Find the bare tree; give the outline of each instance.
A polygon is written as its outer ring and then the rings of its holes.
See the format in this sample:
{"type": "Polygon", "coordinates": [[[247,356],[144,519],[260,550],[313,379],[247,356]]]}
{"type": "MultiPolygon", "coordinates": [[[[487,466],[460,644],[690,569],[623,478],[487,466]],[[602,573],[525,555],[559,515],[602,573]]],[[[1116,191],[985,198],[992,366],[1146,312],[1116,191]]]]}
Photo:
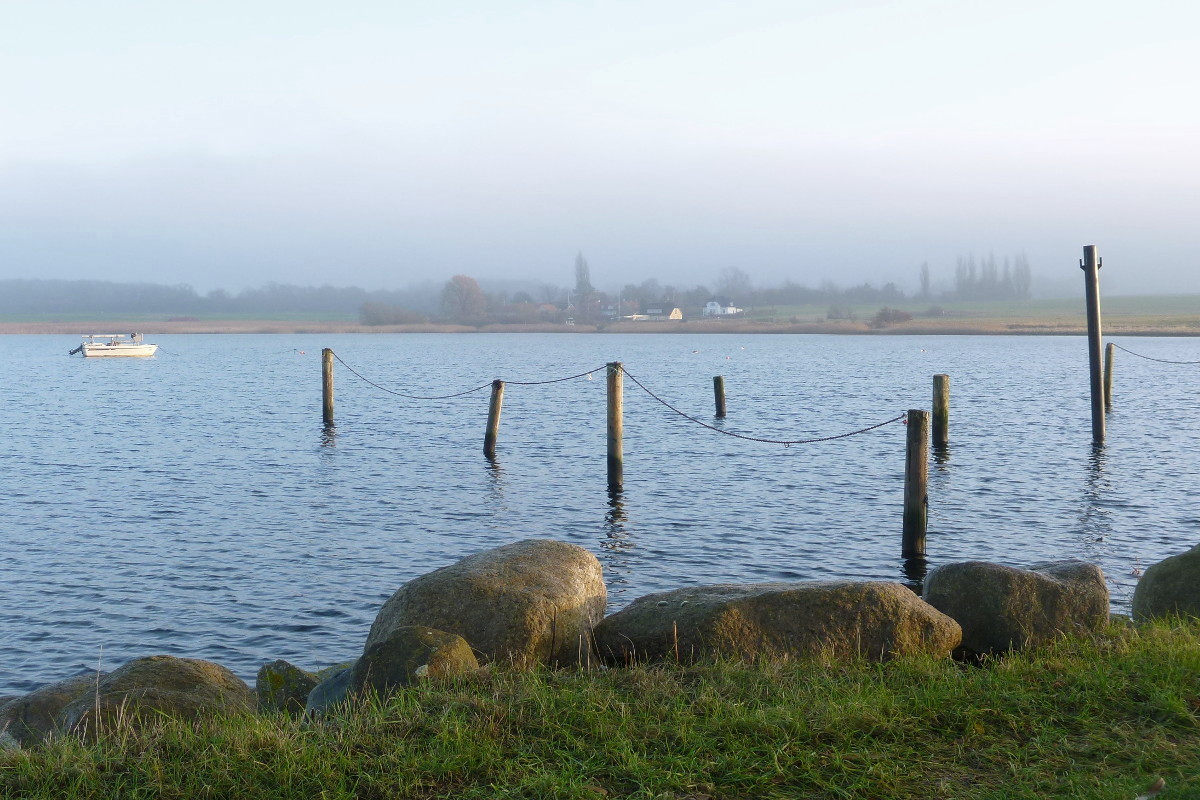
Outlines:
{"type": "Polygon", "coordinates": [[[455,275],[443,288],[441,302],[442,311],[449,318],[459,322],[476,322],[481,320],[487,306],[487,299],[475,279],[464,275],[455,275]]]}
{"type": "Polygon", "coordinates": [[[722,270],[718,278],[717,285],[718,294],[722,295],[730,301],[748,302],[751,289],[751,280],[747,273],[736,267],[729,267],[722,270]]]}

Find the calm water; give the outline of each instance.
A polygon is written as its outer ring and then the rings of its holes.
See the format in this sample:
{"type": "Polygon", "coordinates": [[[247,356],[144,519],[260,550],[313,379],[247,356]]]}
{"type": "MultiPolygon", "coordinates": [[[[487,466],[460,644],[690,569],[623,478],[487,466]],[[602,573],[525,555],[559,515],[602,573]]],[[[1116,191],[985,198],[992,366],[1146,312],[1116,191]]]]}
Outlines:
{"type": "MultiPolygon", "coordinates": [[[[217,660],[251,681],[260,663],[281,657],[311,668],[355,656],[380,603],[403,582],[473,552],[529,537],[552,537],[586,546],[603,562],[613,610],[646,593],[697,583],[841,578],[906,580],[899,554],[905,430],[899,423],[840,441],[786,448],[725,437],[679,418],[626,380],[625,492],[614,499],[605,489],[604,374],[545,386],[508,386],[496,465],[481,457],[488,391],[440,402],[402,399],[365,383],[337,365],[337,430],[324,431],[320,416],[320,349],[326,345],[367,378],[398,392],[436,396],[501,378],[512,381],[560,378],[616,360],[666,400],[712,424],[712,375],[726,377],[730,430],[770,438],[794,439],[844,433],[929,405],[932,374],[952,375],[951,449],[931,467],[929,565],[982,558],[1016,565],[1075,556],[1103,565],[1117,610],[1127,610],[1137,570],[1198,542],[1199,367],[1158,364],[1117,352],[1115,401],[1105,448],[1092,449],[1083,337],[614,336],[487,335],[160,336],[161,353],[150,361],[67,358],[76,336],[0,336],[0,356],[7,368],[0,496],[0,695],[143,655],[167,653],[217,660]]],[[[1143,354],[1180,361],[1200,358],[1200,342],[1190,339],[1113,339],[1143,354]]]]}

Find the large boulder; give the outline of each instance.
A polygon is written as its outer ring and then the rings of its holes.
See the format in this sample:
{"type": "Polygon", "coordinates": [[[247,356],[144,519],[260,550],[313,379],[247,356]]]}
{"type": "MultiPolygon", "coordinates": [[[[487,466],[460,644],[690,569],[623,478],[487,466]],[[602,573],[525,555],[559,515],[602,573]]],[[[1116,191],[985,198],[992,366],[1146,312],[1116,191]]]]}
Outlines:
{"type": "Polygon", "coordinates": [[[1179,615],[1184,616],[1200,617],[1200,545],[1184,553],[1169,557],[1147,568],[1135,589],[1132,601],[1132,613],[1134,620],[1140,622],[1159,617],[1179,615]]]}
{"type": "Polygon", "coordinates": [[[62,710],[79,697],[92,694],[103,674],[91,673],[78,675],[44,686],[25,696],[12,699],[0,708],[0,731],[5,731],[17,742],[26,747],[42,742],[52,734],[59,731],[57,719],[62,710]]]}
{"type": "Polygon", "coordinates": [[[597,649],[603,658],[612,663],[676,658],[688,662],[712,656],[753,660],[759,657],[804,657],[826,654],[841,658],[861,656],[874,661],[911,653],[930,653],[945,657],[960,641],[958,624],[928,605],[900,583],[832,581],[741,585],[732,584],[689,587],[642,597],[604,620],[595,630],[597,649]]]}
{"type": "Polygon", "coordinates": [[[291,714],[298,714],[303,712],[310,693],[319,682],[317,675],[299,668],[284,660],[277,660],[261,666],[256,676],[255,689],[258,711],[263,712],[281,712],[291,714]]]}
{"type": "Polygon", "coordinates": [[[979,561],[957,562],[935,568],[925,578],[923,596],[928,603],[956,620],[962,628],[963,636],[960,655],[993,654],[1043,645],[1067,634],[1095,631],[1105,625],[1109,618],[1109,595],[1103,572],[1098,566],[1080,561],[1070,560],[1032,565],[1026,569],[979,561]]]}
{"type": "Polygon", "coordinates": [[[141,658],[127,663],[100,680],[94,690],[68,704],[59,715],[57,722],[63,730],[94,738],[100,733],[120,727],[138,728],[145,721],[163,715],[187,719],[203,716],[251,711],[255,702],[251,688],[225,667],[209,661],[160,655],[141,658]]]}
{"type": "Polygon", "coordinates": [[[483,662],[499,661],[524,667],[538,663],[575,664],[587,659],[593,627],[602,619],[608,598],[600,564],[590,552],[579,546],[551,540],[526,540],[479,553],[406,583],[387,600],[373,622],[365,649],[388,638],[398,627],[418,625],[461,635],[483,662]]]}

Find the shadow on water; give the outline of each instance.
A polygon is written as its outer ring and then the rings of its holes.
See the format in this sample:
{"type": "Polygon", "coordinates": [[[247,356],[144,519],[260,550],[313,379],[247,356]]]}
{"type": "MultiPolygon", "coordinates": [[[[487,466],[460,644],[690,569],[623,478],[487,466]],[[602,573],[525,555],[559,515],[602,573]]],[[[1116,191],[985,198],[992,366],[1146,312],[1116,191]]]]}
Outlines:
{"type": "Polygon", "coordinates": [[[336,437],[337,433],[335,424],[331,422],[323,425],[320,443],[320,447],[336,447],[336,437]]]}

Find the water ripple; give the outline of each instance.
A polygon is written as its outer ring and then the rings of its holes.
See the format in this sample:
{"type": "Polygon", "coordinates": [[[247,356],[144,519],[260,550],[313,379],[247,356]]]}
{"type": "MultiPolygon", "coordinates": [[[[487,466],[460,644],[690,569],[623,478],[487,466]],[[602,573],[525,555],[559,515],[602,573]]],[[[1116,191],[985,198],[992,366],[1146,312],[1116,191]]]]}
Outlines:
{"type": "MultiPolygon", "coordinates": [[[[336,432],[321,426],[319,361],[295,355],[327,346],[384,383],[401,374],[429,389],[463,385],[498,372],[526,380],[617,359],[672,403],[702,419],[711,419],[711,375],[724,373],[729,394],[727,429],[773,436],[816,436],[852,429],[928,403],[932,373],[952,374],[951,448],[930,464],[930,565],[974,557],[1018,565],[1081,556],[1104,566],[1117,610],[1128,610],[1138,570],[1196,543],[1198,400],[1186,376],[1146,361],[1121,363],[1107,445],[1091,447],[1085,347],[1081,338],[737,336],[740,349],[726,354],[726,337],[341,335],[320,337],[210,336],[161,337],[175,357],[134,364],[64,358],[61,336],[0,337],[0,354],[11,371],[6,394],[10,439],[0,457],[6,484],[0,499],[0,581],[8,601],[0,617],[0,695],[156,652],[210,658],[251,680],[259,664],[282,657],[311,669],[355,656],[380,604],[405,581],[479,550],[534,536],[575,542],[593,551],[604,565],[612,610],[645,593],[704,583],[826,579],[918,580],[898,556],[905,434],[898,424],[840,442],[788,448],[737,441],[684,422],[627,383],[624,492],[609,494],[604,473],[604,380],[512,389],[507,396],[496,464],[481,455],[486,396],[445,403],[402,403],[339,373],[336,432]]],[[[1166,358],[1189,355],[1190,340],[1144,339],[1138,345],[1166,358]]]]}

